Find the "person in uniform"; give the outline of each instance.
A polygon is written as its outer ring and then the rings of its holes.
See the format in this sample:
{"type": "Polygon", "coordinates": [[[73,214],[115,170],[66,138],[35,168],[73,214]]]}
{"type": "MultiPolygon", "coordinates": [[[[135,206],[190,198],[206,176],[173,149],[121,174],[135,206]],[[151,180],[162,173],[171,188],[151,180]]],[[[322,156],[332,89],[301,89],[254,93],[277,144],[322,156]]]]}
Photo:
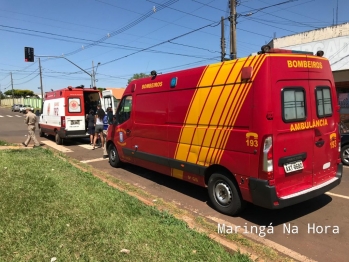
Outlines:
{"type": "Polygon", "coordinates": [[[35,133],[35,125],[37,121],[37,118],[35,114],[31,112],[31,110],[30,108],[26,108],[26,116],[24,121],[26,125],[27,123],[28,128],[28,132],[29,134],[26,141],[21,143],[26,147],[27,147],[31,140],[32,139],[34,143],[34,148],[40,146],[40,144],[36,138],[35,133]]]}

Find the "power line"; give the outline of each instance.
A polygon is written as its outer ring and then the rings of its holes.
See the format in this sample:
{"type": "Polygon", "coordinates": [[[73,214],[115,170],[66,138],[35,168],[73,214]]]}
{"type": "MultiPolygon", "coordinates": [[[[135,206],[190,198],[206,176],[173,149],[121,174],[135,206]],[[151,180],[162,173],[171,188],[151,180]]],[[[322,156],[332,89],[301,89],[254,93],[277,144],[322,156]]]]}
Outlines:
{"type": "Polygon", "coordinates": [[[144,48],[140,50],[130,54],[114,59],[102,64],[105,65],[114,62],[133,55],[147,50],[155,47],[158,46],[162,45],[171,41],[177,39],[195,32],[200,30],[204,28],[216,26],[220,24],[220,22],[216,22],[199,28],[186,33],[180,35],[176,37],[172,38],[168,40],[163,41],[159,43],[146,48],[144,48]]]}
{"type": "Polygon", "coordinates": [[[32,78],[26,81],[21,83],[15,84],[13,85],[22,85],[27,83],[31,81],[37,77],[38,75],[39,77],[39,73],[37,74],[32,78]]]}
{"type": "MultiPolygon", "coordinates": [[[[122,28],[115,31],[114,31],[106,36],[103,37],[86,46],[84,46],[84,49],[79,48],[74,51],[70,52],[65,54],[65,56],[69,56],[77,53],[81,51],[94,46],[102,42],[131,28],[135,26],[147,18],[154,14],[154,11],[152,10],[146,13],[141,17],[135,20],[129,24],[122,28]]],[[[168,7],[169,6],[178,1],[179,0],[169,0],[163,4],[156,10],[157,12],[168,7]]]]}

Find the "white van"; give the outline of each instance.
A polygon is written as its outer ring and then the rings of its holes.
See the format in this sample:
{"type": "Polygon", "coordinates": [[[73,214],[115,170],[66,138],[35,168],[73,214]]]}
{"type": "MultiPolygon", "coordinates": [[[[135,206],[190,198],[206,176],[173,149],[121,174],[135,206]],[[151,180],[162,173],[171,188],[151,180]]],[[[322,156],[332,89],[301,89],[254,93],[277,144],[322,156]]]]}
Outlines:
{"type": "Polygon", "coordinates": [[[84,89],[84,86],[72,87],[70,86],[66,88],[45,93],[43,111],[40,117],[39,123],[40,137],[44,136],[46,134],[55,136],[55,142],[59,145],[63,143],[63,139],[80,138],[88,137],[87,130],[86,116],[91,108],[96,112],[97,105],[100,104],[100,92],[95,88],[84,89]]]}

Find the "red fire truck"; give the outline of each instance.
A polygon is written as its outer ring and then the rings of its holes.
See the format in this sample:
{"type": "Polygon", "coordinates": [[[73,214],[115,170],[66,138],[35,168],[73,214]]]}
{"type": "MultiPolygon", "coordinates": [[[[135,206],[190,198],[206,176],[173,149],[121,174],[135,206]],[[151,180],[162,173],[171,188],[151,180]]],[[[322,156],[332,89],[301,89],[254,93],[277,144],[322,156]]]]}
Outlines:
{"type": "Polygon", "coordinates": [[[339,110],[333,77],[328,60],[321,56],[321,51],[316,55],[309,53],[263,47],[261,52],[251,56],[181,71],[158,75],[153,71],[151,77],[135,80],[128,85],[117,110],[117,122],[108,129],[107,145],[110,165],[117,167],[124,161],[208,188],[208,195],[214,207],[222,213],[234,215],[239,213],[245,201],[270,209],[278,209],[304,201],[322,194],[340,184],[342,173],[342,166],[340,158],[339,110]]]}

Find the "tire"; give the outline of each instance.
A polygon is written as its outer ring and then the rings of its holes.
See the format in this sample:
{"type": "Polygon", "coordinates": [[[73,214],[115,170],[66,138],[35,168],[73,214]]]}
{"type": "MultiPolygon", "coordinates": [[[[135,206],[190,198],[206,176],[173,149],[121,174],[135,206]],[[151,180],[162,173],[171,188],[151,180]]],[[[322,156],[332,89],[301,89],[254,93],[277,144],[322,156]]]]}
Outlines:
{"type": "Polygon", "coordinates": [[[114,144],[110,144],[112,145],[109,145],[108,150],[109,162],[111,166],[116,168],[121,166],[121,161],[120,161],[116,147],[115,148],[114,144]]]}
{"type": "Polygon", "coordinates": [[[62,145],[63,143],[63,139],[59,136],[58,132],[56,132],[55,137],[55,141],[57,145],[62,145]]]}
{"type": "Polygon", "coordinates": [[[41,128],[39,132],[39,137],[44,137],[45,135],[45,133],[41,131],[41,128]]]}
{"type": "Polygon", "coordinates": [[[341,150],[341,159],[343,164],[349,166],[349,145],[346,145],[342,147],[341,150]]]}
{"type": "Polygon", "coordinates": [[[224,214],[233,216],[238,214],[243,208],[244,203],[242,199],[241,195],[235,181],[231,180],[227,175],[219,173],[213,173],[210,177],[208,183],[208,192],[210,200],[213,205],[215,209],[224,214]]]}

